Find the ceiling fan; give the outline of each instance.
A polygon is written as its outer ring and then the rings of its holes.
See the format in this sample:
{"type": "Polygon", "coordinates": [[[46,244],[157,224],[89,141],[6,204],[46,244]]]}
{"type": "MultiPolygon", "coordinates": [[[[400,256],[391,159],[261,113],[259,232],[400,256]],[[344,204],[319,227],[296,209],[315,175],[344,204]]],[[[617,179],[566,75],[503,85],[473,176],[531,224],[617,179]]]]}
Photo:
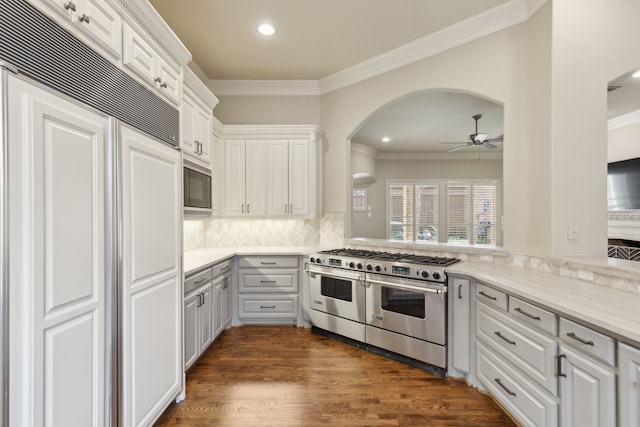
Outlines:
{"type": "Polygon", "coordinates": [[[498,147],[492,143],[497,142],[503,142],[503,136],[501,135],[495,138],[488,138],[488,134],[478,132],[478,121],[482,116],[481,114],[477,114],[471,117],[475,120],[475,133],[468,135],[468,142],[444,142],[440,144],[466,144],[447,151],[452,152],[471,146],[477,146],[486,148],[492,150],[498,147]]]}

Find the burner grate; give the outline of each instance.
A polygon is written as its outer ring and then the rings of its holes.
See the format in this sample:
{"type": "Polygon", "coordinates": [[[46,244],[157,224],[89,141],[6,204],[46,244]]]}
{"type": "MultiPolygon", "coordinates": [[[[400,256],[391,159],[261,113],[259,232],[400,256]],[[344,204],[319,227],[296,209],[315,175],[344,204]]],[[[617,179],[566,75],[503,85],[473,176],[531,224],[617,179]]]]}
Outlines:
{"type": "Polygon", "coordinates": [[[408,254],[407,254],[355,249],[340,248],[342,249],[336,249],[321,251],[318,253],[339,256],[347,256],[365,259],[371,259],[385,261],[390,261],[413,264],[444,266],[448,266],[459,262],[460,260],[456,258],[408,254]]]}

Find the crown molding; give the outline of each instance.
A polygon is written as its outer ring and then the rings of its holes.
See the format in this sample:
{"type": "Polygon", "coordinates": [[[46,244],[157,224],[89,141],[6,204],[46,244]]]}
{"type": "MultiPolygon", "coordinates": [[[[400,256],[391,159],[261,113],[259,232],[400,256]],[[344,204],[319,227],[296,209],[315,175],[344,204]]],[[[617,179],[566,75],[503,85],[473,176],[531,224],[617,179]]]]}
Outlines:
{"type": "Polygon", "coordinates": [[[319,80],[321,94],[325,94],[379,75],[432,56],[525,21],[527,17],[527,9],[522,0],[512,0],[503,4],[461,21],[434,33],[335,73],[319,80]]]}
{"type": "Polygon", "coordinates": [[[118,7],[123,12],[129,23],[137,28],[151,38],[174,60],[181,66],[187,65],[192,59],[192,55],[172,30],[148,1],[130,0],[112,0],[112,3],[118,7]]]}
{"type": "Polygon", "coordinates": [[[184,84],[194,92],[202,103],[203,101],[207,108],[212,109],[218,105],[219,101],[218,99],[209,89],[197,76],[188,66],[183,69],[183,80],[184,84]]]}
{"type": "Polygon", "coordinates": [[[479,154],[477,150],[468,150],[467,152],[459,151],[454,153],[444,152],[379,152],[376,158],[378,160],[477,160],[502,160],[503,156],[502,152],[497,152],[485,150],[479,154]]]}
{"type": "Polygon", "coordinates": [[[223,129],[224,127],[223,123],[214,116],[212,116],[212,132],[214,136],[218,139],[222,138],[223,129]]]}
{"type": "Polygon", "coordinates": [[[609,131],[631,125],[635,124],[640,122],[640,109],[608,120],[608,129],[609,131]]]}
{"type": "Polygon", "coordinates": [[[228,138],[241,139],[264,139],[266,134],[271,139],[309,139],[313,141],[319,141],[323,139],[324,135],[318,125],[223,125],[221,135],[222,139],[228,138]]]}
{"type": "Polygon", "coordinates": [[[319,85],[318,81],[312,80],[209,80],[207,84],[210,90],[219,96],[231,95],[242,96],[242,95],[249,96],[255,95],[262,96],[278,96],[282,95],[289,96],[316,96],[320,95],[319,85]]]}
{"type": "Polygon", "coordinates": [[[377,150],[371,147],[351,141],[351,151],[359,152],[369,156],[375,159],[379,153],[377,150]]]}

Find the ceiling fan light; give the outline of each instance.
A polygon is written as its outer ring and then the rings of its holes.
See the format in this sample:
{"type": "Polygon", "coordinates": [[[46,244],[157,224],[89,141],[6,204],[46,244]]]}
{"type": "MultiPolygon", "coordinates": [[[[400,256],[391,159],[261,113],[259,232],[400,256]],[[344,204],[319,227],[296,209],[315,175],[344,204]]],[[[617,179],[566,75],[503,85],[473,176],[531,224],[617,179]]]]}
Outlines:
{"type": "Polygon", "coordinates": [[[488,137],[488,134],[482,133],[478,133],[470,135],[470,138],[472,142],[477,142],[481,143],[485,141],[488,137]]]}

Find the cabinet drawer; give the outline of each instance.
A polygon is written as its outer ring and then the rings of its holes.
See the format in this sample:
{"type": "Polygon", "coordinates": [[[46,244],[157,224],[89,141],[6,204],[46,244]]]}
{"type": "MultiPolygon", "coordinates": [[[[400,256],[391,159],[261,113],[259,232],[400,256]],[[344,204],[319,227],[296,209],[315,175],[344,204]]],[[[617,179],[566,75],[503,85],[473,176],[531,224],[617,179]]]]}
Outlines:
{"type": "Polygon", "coordinates": [[[524,377],[499,358],[493,355],[489,349],[479,342],[477,346],[477,354],[476,365],[478,378],[490,392],[505,408],[512,415],[524,426],[558,426],[558,402],[524,377]]]}
{"type": "Polygon", "coordinates": [[[268,318],[272,317],[279,318],[289,318],[293,319],[297,317],[297,310],[298,300],[297,296],[266,297],[239,296],[239,317],[255,317],[268,318]]]}
{"type": "Polygon", "coordinates": [[[213,273],[212,272],[214,278],[220,275],[223,275],[229,272],[231,268],[231,262],[230,260],[226,260],[216,264],[212,267],[213,273]]]}
{"type": "Polygon", "coordinates": [[[252,269],[240,269],[238,291],[241,292],[285,292],[290,293],[298,291],[298,269],[252,269]]]}
{"type": "Polygon", "coordinates": [[[506,359],[510,361],[522,371],[538,382],[555,395],[557,391],[557,380],[555,374],[556,341],[515,320],[504,314],[488,307],[483,304],[477,304],[476,321],[477,335],[493,347],[506,359]]]}
{"type": "Polygon", "coordinates": [[[509,297],[509,312],[517,319],[551,335],[557,336],[558,324],[557,315],[553,313],[514,297],[509,297]]]}
{"type": "Polygon", "coordinates": [[[591,355],[603,361],[612,366],[615,366],[615,340],[610,337],[564,318],[560,318],[559,331],[559,336],[562,341],[573,347],[578,349],[583,352],[591,355]]]}
{"type": "Polygon", "coordinates": [[[484,285],[480,283],[476,283],[476,299],[499,309],[506,311],[508,307],[508,299],[506,294],[484,285]]]}
{"type": "Polygon", "coordinates": [[[241,268],[251,267],[264,268],[297,268],[299,265],[299,257],[241,257],[238,261],[238,267],[241,268]]]}
{"type": "Polygon", "coordinates": [[[202,285],[209,281],[213,280],[213,272],[211,268],[207,268],[207,269],[186,278],[184,286],[184,293],[185,295],[202,285]]]}

